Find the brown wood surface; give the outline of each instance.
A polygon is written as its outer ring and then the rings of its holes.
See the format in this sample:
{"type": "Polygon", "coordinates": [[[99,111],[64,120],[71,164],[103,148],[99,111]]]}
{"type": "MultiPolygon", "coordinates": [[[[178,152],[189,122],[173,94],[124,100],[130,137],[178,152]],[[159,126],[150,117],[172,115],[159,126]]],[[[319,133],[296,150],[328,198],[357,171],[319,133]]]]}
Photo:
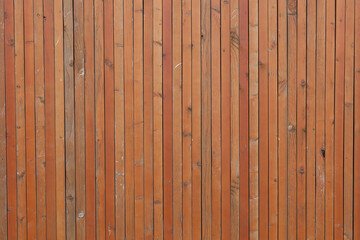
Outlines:
{"type": "Polygon", "coordinates": [[[360,226],[360,2],[356,0],[201,0],[0,0],[0,239],[287,239],[360,239],[360,226]]]}

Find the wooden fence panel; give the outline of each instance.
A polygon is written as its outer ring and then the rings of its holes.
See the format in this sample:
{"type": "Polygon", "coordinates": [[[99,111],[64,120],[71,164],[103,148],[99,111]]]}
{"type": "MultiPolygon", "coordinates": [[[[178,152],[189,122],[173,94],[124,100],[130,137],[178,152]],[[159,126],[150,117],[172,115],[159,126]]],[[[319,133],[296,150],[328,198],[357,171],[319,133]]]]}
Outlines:
{"type": "Polygon", "coordinates": [[[55,0],[0,0],[0,239],[255,239],[360,239],[360,0],[55,0]]]}

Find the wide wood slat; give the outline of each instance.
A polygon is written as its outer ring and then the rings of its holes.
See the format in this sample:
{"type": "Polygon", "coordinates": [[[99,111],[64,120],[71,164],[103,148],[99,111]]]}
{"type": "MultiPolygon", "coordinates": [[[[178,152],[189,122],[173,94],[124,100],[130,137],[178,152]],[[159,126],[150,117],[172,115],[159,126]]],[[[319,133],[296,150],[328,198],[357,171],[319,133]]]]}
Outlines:
{"type": "Polygon", "coordinates": [[[360,239],[360,2],[356,0],[34,0],[0,0],[0,239],[235,239],[327,239],[360,239]]]}

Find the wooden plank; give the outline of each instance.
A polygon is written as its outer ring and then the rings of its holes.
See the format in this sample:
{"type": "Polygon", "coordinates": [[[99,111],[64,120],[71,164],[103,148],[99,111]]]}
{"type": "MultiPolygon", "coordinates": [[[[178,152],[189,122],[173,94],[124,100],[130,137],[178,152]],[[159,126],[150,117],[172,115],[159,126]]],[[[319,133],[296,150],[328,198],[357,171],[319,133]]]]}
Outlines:
{"type": "Polygon", "coordinates": [[[221,143],[222,138],[221,133],[222,128],[221,123],[221,79],[221,33],[221,15],[220,15],[222,0],[213,0],[211,3],[210,32],[211,44],[211,83],[210,87],[211,93],[211,157],[211,208],[212,206],[211,215],[211,237],[215,239],[220,239],[222,231],[221,226],[222,214],[221,210],[222,196],[222,147],[221,143]]]}
{"type": "Polygon", "coordinates": [[[55,143],[55,98],[54,63],[54,49],[55,45],[54,38],[54,1],[44,1],[44,19],[45,17],[44,26],[44,68],[45,90],[45,150],[46,172],[46,217],[47,221],[46,228],[46,235],[48,239],[56,239],[56,198],[54,197],[56,194],[56,166],[55,143]]]}
{"type": "Polygon", "coordinates": [[[154,225],[153,221],[154,217],[154,192],[154,169],[153,146],[154,148],[153,140],[154,136],[153,131],[153,110],[153,68],[153,1],[144,1],[144,73],[144,229],[145,239],[154,239],[154,225]]]}
{"type": "Polygon", "coordinates": [[[16,87],[15,94],[16,127],[16,156],[17,186],[17,224],[18,238],[27,238],[27,227],[26,196],[26,147],[25,134],[26,136],[25,127],[25,92],[24,69],[24,28],[23,24],[24,20],[23,16],[24,4],[22,1],[14,1],[14,14],[15,48],[15,83],[16,87]]]}
{"type": "Polygon", "coordinates": [[[153,31],[153,94],[153,144],[154,178],[154,219],[153,217],[154,225],[154,239],[163,239],[163,200],[163,147],[162,143],[163,129],[162,121],[163,116],[162,113],[163,101],[162,62],[162,0],[153,0],[153,26],[152,24],[153,31]]]}
{"type": "MultiPolygon", "coordinates": [[[[45,168],[46,168],[45,161],[45,110],[44,79],[44,34],[43,22],[44,24],[43,7],[43,0],[34,0],[34,38],[35,60],[35,116],[36,150],[36,192],[37,206],[46,206],[46,183],[45,168]]],[[[37,239],[46,239],[46,207],[37,208],[36,219],[37,217],[37,239]]]]}
{"type": "Polygon", "coordinates": [[[114,0],[114,28],[119,30],[114,32],[114,81],[115,93],[114,99],[115,113],[115,205],[116,211],[115,216],[116,220],[116,239],[125,239],[125,168],[124,170],[125,164],[124,160],[125,156],[124,141],[124,114],[125,116],[124,107],[124,17],[123,0],[114,0]]]}
{"type": "MultiPolygon", "coordinates": [[[[7,235],[7,187],[6,189],[7,184],[6,179],[7,179],[6,172],[6,125],[6,94],[5,63],[5,34],[4,30],[5,22],[4,1],[2,0],[0,2],[0,65],[0,175],[2,176],[0,179],[0,235],[5,237],[6,239],[7,235]]],[[[36,223],[36,215],[35,217],[35,225],[36,223]]],[[[35,231],[36,234],[36,228],[35,231]]]]}
{"type": "Polygon", "coordinates": [[[26,145],[26,152],[27,184],[26,188],[27,197],[26,195],[27,209],[27,239],[36,239],[36,193],[36,184],[35,139],[35,96],[34,67],[35,69],[34,60],[34,17],[33,13],[34,1],[26,1],[24,4],[24,37],[25,47],[24,51],[25,85],[25,117],[26,121],[25,125],[26,145]]]}
{"type": "Polygon", "coordinates": [[[355,2],[352,0],[346,0],[346,6],[345,33],[346,37],[345,44],[345,61],[344,106],[344,153],[343,157],[344,165],[344,197],[343,201],[344,207],[344,229],[343,227],[344,235],[344,239],[353,239],[353,218],[354,214],[353,209],[354,200],[353,202],[354,194],[353,184],[354,178],[353,166],[354,157],[353,159],[354,149],[353,141],[354,133],[354,16],[355,2]]]}
{"type": "Polygon", "coordinates": [[[316,239],[324,239],[324,235],[325,227],[324,223],[325,213],[325,157],[324,153],[325,149],[325,76],[326,72],[325,71],[325,35],[325,1],[321,0],[317,2],[317,23],[316,46],[316,88],[315,92],[316,96],[316,137],[315,141],[316,163],[316,230],[316,239]]]}
{"type": "Polygon", "coordinates": [[[355,60],[354,66],[355,70],[354,104],[355,104],[354,111],[354,239],[360,239],[360,191],[355,191],[360,188],[359,182],[360,184],[360,173],[359,175],[360,169],[360,110],[359,106],[360,102],[360,45],[360,16],[359,12],[360,8],[360,4],[357,2],[355,2],[355,56],[354,60],[355,60]]]}
{"type": "Polygon", "coordinates": [[[221,89],[221,160],[221,239],[230,239],[230,220],[231,216],[230,211],[230,189],[234,187],[238,187],[237,184],[230,183],[230,160],[231,146],[230,144],[231,140],[230,136],[231,126],[230,116],[231,106],[231,101],[230,62],[230,3],[226,0],[222,0],[221,3],[221,89]]]}
{"type": "Polygon", "coordinates": [[[279,239],[286,239],[288,234],[287,230],[288,226],[287,215],[288,217],[288,199],[287,201],[288,193],[288,178],[287,174],[288,164],[287,144],[288,128],[287,110],[288,87],[287,48],[287,0],[279,0],[278,3],[278,68],[278,132],[278,189],[279,192],[278,199],[279,208],[278,213],[278,235],[279,239]]]}
{"type": "Polygon", "coordinates": [[[134,229],[135,220],[134,215],[135,212],[134,207],[134,140],[134,123],[133,125],[134,117],[134,102],[133,63],[133,47],[134,49],[133,40],[133,6],[131,1],[125,1],[124,4],[124,77],[125,77],[124,81],[125,93],[124,97],[125,101],[125,173],[126,171],[125,180],[125,196],[126,218],[126,224],[125,222],[126,231],[125,235],[127,239],[134,239],[135,234],[134,229]]]}
{"type": "Polygon", "coordinates": [[[173,112],[172,101],[172,34],[172,0],[164,0],[162,8],[163,12],[163,83],[163,152],[163,165],[164,187],[164,225],[164,238],[168,239],[173,239],[173,188],[172,190],[173,181],[172,172],[173,174],[172,133],[172,116],[173,112]]]}
{"type": "MultiPolygon", "coordinates": [[[[231,101],[230,105],[231,107],[230,125],[231,131],[230,137],[231,157],[230,179],[231,183],[230,208],[230,217],[231,215],[230,223],[231,239],[239,239],[240,233],[240,228],[243,224],[240,225],[240,207],[242,207],[242,203],[240,203],[240,178],[241,174],[247,175],[248,170],[241,168],[242,171],[240,175],[240,150],[239,146],[240,142],[240,120],[239,116],[240,106],[239,92],[240,90],[239,63],[240,43],[239,30],[243,30],[242,33],[246,30],[247,25],[242,19],[241,24],[246,24],[239,27],[239,1],[231,1],[230,4],[230,47],[230,68],[231,70],[230,75],[231,87],[230,91],[231,101]]],[[[247,231],[242,233],[245,238],[247,231]]],[[[245,58],[247,54],[242,52],[245,58]]],[[[241,189],[243,193],[247,189],[241,189]]],[[[242,222],[248,221],[245,218],[242,222]]],[[[247,192],[245,199],[247,202],[247,192]]],[[[242,156],[247,153],[243,152],[242,156]]],[[[244,92],[242,92],[242,96],[244,96],[244,92]]],[[[247,142],[247,138],[246,140],[242,142],[247,142]]],[[[244,185],[245,187],[246,182],[245,180],[244,185]]],[[[241,8],[242,12],[243,8],[241,8]]]]}
{"type": "Polygon", "coordinates": [[[316,211],[316,201],[315,203],[316,195],[316,164],[315,159],[316,153],[315,146],[315,130],[316,124],[315,119],[316,113],[315,109],[316,77],[316,1],[307,1],[307,58],[306,95],[306,119],[306,144],[307,149],[306,154],[306,185],[307,195],[306,202],[307,200],[306,214],[306,230],[307,238],[315,240],[316,223],[315,221],[316,211]]]}
{"type": "Polygon", "coordinates": [[[297,152],[297,193],[297,239],[306,239],[306,133],[307,129],[306,124],[306,78],[307,58],[306,51],[302,51],[301,49],[306,49],[307,45],[307,33],[306,31],[307,11],[306,1],[298,1],[297,8],[297,12],[298,16],[297,21],[297,81],[297,110],[296,114],[297,120],[297,152]]]}
{"type": "Polygon", "coordinates": [[[296,164],[296,132],[297,128],[296,117],[296,86],[297,60],[296,62],[297,54],[297,5],[295,0],[291,0],[293,1],[288,2],[288,8],[287,13],[288,17],[287,21],[288,25],[288,69],[288,104],[287,102],[288,110],[287,108],[288,116],[288,134],[287,138],[288,160],[288,187],[287,191],[288,197],[288,234],[287,239],[296,239],[296,230],[297,222],[296,224],[297,214],[296,192],[297,186],[296,177],[297,173],[296,164]]]}
{"type": "Polygon", "coordinates": [[[360,110],[359,106],[360,102],[360,38],[360,5],[358,1],[356,1],[354,11],[355,9],[355,61],[354,66],[355,70],[354,104],[355,104],[354,109],[354,226],[354,239],[360,239],[360,191],[358,191],[360,182],[360,120],[360,110]]]}
{"type": "Polygon", "coordinates": [[[327,163],[326,164],[326,184],[325,189],[327,189],[325,193],[325,204],[326,208],[325,217],[325,239],[334,239],[334,167],[334,88],[335,66],[335,1],[331,0],[326,3],[326,91],[326,104],[325,108],[326,118],[325,122],[326,128],[325,133],[326,137],[325,141],[326,143],[325,150],[327,163]]]}
{"type": "Polygon", "coordinates": [[[336,40],[335,55],[336,59],[335,68],[335,134],[335,146],[334,150],[335,164],[335,184],[334,189],[335,193],[334,202],[334,239],[343,239],[344,235],[344,230],[343,226],[344,222],[344,194],[343,190],[344,184],[344,175],[343,168],[344,164],[343,160],[344,146],[344,86],[345,64],[345,1],[336,1],[336,40]]]}
{"type": "Polygon", "coordinates": [[[86,239],[96,239],[95,224],[95,111],[94,104],[95,106],[94,62],[94,25],[93,2],[89,1],[84,1],[84,36],[85,62],[84,66],[85,74],[84,78],[85,116],[85,169],[85,184],[86,202],[85,211],[86,221],[85,225],[86,233],[86,239]]]}
{"type": "MultiPolygon", "coordinates": [[[[239,4],[239,12],[240,16],[239,21],[239,33],[240,59],[239,57],[240,65],[239,70],[240,82],[239,97],[240,105],[239,109],[240,119],[240,128],[239,132],[240,142],[240,204],[240,219],[239,234],[241,239],[249,239],[249,167],[249,4],[247,0],[241,0],[239,4]]],[[[234,13],[232,9],[230,13],[234,13]]]]}
{"type": "Polygon", "coordinates": [[[94,21],[95,51],[95,122],[96,148],[95,152],[96,171],[95,175],[96,181],[95,185],[96,191],[96,224],[96,239],[104,239],[106,235],[105,214],[105,151],[104,106],[104,23],[103,0],[94,0],[94,21]]]}
{"type": "Polygon", "coordinates": [[[202,239],[211,239],[212,233],[212,199],[211,192],[212,188],[211,183],[212,155],[211,145],[212,141],[211,128],[211,112],[212,108],[211,103],[211,33],[210,23],[211,21],[210,17],[211,11],[210,1],[202,0],[200,4],[201,14],[200,20],[201,30],[201,94],[201,147],[202,185],[201,189],[202,197],[202,239]]]}
{"type": "Polygon", "coordinates": [[[114,40],[113,36],[114,32],[113,5],[113,0],[106,0],[104,3],[104,58],[105,67],[104,65],[105,97],[105,168],[105,176],[106,190],[105,195],[106,211],[105,215],[106,227],[106,239],[115,239],[115,165],[115,161],[114,157],[115,153],[114,149],[115,141],[114,126],[115,128],[114,115],[114,71],[113,67],[114,57],[113,46],[114,40]]]}
{"type": "Polygon", "coordinates": [[[259,239],[268,239],[269,211],[268,180],[269,151],[268,140],[269,131],[268,124],[268,70],[269,66],[268,61],[268,0],[259,0],[259,24],[259,239]]]}
{"type": "Polygon", "coordinates": [[[182,1],[182,52],[182,93],[182,135],[183,177],[183,239],[192,239],[192,163],[192,147],[191,149],[192,141],[192,104],[191,100],[192,94],[192,43],[191,22],[192,18],[191,13],[191,0],[182,1]]]}
{"type": "Polygon", "coordinates": [[[278,96],[277,87],[277,50],[277,0],[270,0],[268,8],[269,13],[268,26],[268,57],[269,65],[268,72],[269,70],[268,79],[268,95],[269,107],[268,111],[269,115],[269,134],[268,138],[269,156],[269,201],[269,239],[278,239],[278,166],[278,137],[277,135],[278,131],[277,122],[278,124],[277,115],[277,94],[278,96]]]}
{"type": "Polygon", "coordinates": [[[143,29],[143,5],[142,0],[135,0],[134,3],[134,49],[134,160],[135,182],[135,239],[139,239],[144,237],[144,181],[143,183],[144,175],[144,170],[143,133],[144,127],[143,104],[143,85],[144,81],[143,68],[143,32],[138,29],[143,29]]]}
{"type": "Polygon", "coordinates": [[[64,95],[64,51],[63,28],[63,1],[54,1],[54,34],[55,50],[54,54],[55,62],[54,60],[55,72],[55,142],[56,158],[55,162],[56,174],[56,227],[57,239],[66,239],[66,229],[65,206],[65,141],[64,137],[65,132],[64,111],[64,102],[65,104],[64,95]]]}
{"type": "Polygon", "coordinates": [[[202,74],[201,69],[201,19],[200,8],[201,4],[200,1],[191,1],[191,19],[192,28],[191,26],[192,46],[192,84],[191,88],[192,108],[192,143],[191,147],[192,153],[191,152],[192,166],[192,239],[201,239],[202,215],[201,198],[202,194],[201,189],[202,186],[201,181],[202,177],[201,176],[202,171],[201,166],[201,125],[201,78],[202,74]]]}
{"type": "Polygon", "coordinates": [[[182,196],[183,189],[182,184],[182,125],[182,92],[181,94],[182,86],[182,46],[181,42],[182,38],[181,17],[181,0],[176,0],[172,2],[172,69],[172,102],[173,106],[172,117],[172,141],[173,145],[172,149],[173,153],[172,157],[173,161],[173,202],[173,239],[182,239],[182,203],[183,205],[182,196]]]}
{"type": "Polygon", "coordinates": [[[16,122],[15,99],[15,71],[14,66],[15,62],[14,55],[15,54],[14,47],[14,5],[13,1],[4,1],[4,12],[7,16],[4,20],[5,56],[6,61],[5,64],[5,77],[6,81],[5,88],[5,98],[6,104],[5,108],[6,116],[6,154],[7,198],[7,237],[10,239],[17,239],[17,207],[16,164],[16,127],[15,120],[16,122]]]}
{"type": "Polygon", "coordinates": [[[256,240],[259,236],[259,180],[259,160],[258,156],[259,140],[259,121],[259,100],[258,93],[259,67],[258,63],[259,59],[258,44],[259,40],[258,31],[259,33],[258,16],[258,0],[250,0],[249,3],[249,178],[249,239],[256,240]]]}

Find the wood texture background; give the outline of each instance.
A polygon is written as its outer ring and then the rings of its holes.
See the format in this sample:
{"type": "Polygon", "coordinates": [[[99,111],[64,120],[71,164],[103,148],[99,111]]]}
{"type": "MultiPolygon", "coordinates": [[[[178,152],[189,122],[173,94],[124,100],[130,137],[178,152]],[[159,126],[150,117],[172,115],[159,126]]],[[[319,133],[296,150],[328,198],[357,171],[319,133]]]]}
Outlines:
{"type": "Polygon", "coordinates": [[[327,239],[360,239],[360,0],[0,0],[0,239],[224,239],[327,239]]]}

